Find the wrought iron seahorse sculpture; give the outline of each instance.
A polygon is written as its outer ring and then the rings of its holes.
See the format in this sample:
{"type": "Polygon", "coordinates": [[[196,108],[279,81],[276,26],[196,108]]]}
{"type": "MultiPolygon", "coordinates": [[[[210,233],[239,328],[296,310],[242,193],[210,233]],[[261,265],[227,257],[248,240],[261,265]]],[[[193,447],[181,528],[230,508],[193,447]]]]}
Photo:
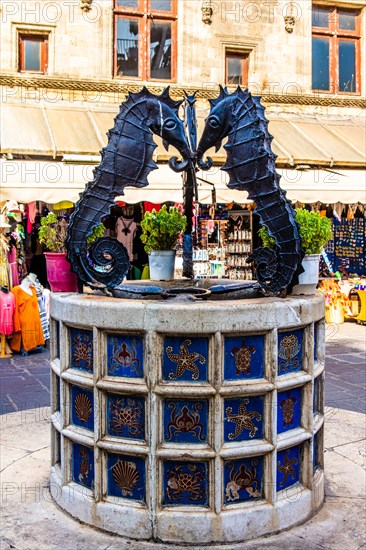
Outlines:
{"type": "Polygon", "coordinates": [[[88,247],[87,240],[95,227],[99,225],[104,217],[110,214],[110,208],[115,204],[114,199],[119,195],[123,195],[125,186],[142,188],[148,185],[147,175],[157,167],[152,158],[156,145],[151,137],[153,133],[162,137],[164,146],[173,145],[183,158],[179,162],[176,156],[169,160],[170,167],[176,171],[182,171],[192,162],[192,156],[184,130],[184,126],[177,113],[182,101],[174,101],[169,94],[169,88],[165,89],[161,95],[154,95],[144,87],[139,93],[130,93],[125,102],[121,104],[119,113],[115,119],[115,126],[107,133],[109,140],[107,146],[101,151],[102,159],[100,165],[93,171],[94,179],[87,186],[76,206],[70,220],[67,243],[67,257],[73,269],[83,283],[111,287],[118,285],[126,274],[128,267],[128,260],[126,248],[116,239],[108,237],[99,238],[88,247]]]}
{"type": "Polygon", "coordinates": [[[268,122],[264,114],[264,107],[260,104],[260,100],[251,96],[250,92],[239,87],[232,94],[228,94],[227,90],[220,87],[220,95],[215,99],[210,101],[211,107],[209,115],[205,122],[205,128],[197,149],[197,162],[201,169],[209,170],[213,163],[209,156],[205,162],[202,155],[211,147],[220,148],[222,139],[228,135],[228,141],[224,146],[227,152],[227,161],[222,168],[230,175],[229,188],[248,191],[248,197],[256,203],[255,213],[259,215],[261,224],[267,228],[269,235],[275,239],[276,245],[274,249],[260,247],[253,252],[249,259],[255,263],[258,282],[266,292],[285,296],[287,291],[294,284],[298,274],[302,272],[301,263],[303,257],[297,224],[295,220],[295,212],[279,185],[280,176],[275,169],[275,156],[271,149],[272,136],[268,133],[268,122]]]}

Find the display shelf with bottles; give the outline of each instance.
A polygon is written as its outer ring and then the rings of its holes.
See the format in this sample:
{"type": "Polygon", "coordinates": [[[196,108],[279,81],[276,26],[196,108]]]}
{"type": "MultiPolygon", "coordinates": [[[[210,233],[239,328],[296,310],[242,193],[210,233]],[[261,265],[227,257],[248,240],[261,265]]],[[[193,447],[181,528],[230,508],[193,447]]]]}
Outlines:
{"type": "Polygon", "coordinates": [[[237,211],[230,211],[226,235],[226,275],[229,279],[252,280],[253,275],[251,266],[247,263],[247,259],[252,250],[252,218],[250,210],[241,210],[237,211]]]}

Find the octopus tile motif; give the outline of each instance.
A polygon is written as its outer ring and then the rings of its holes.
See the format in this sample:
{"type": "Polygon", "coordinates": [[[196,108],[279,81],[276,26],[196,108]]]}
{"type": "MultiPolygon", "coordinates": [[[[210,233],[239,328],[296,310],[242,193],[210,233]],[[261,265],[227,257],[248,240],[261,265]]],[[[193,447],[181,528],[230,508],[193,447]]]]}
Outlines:
{"type": "Polygon", "coordinates": [[[280,433],[291,430],[300,426],[301,424],[301,388],[296,388],[279,393],[278,394],[277,426],[277,433],[280,433]]]}
{"type": "Polygon", "coordinates": [[[71,354],[70,367],[73,368],[86,371],[91,373],[93,370],[93,336],[92,331],[73,328],[70,329],[71,345],[71,354]]]}
{"type": "Polygon", "coordinates": [[[198,382],[207,381],[208,363],[208,338],[198,337],[167,337],[164,339],[163,362],[163,380],[185,382],[198,382]]]}
{"type": "Polygon", "coordinates": [[[303,352],[303,329],[299,329],[288,332],[279,333],[278,338],[278,375],[282,375],[302,370],[303,366],[303,360],[302,356],[303,352]]]}
{"type": "Polygon", "coordinates": [[[109,334],[107,337],[107,363],[108,361],[107,372],[109,376],[121,376],[131,378],[142,378],[144,373],[143,366],[143,339],[141,336],[123,335],[117,335],[109,334]]]}
{"type": "Polygon", "coordinates": [[[108,453],[107,460],[107,471],[108,495],[137,501],[141,502],[145,502],[146,498],[146,492],[145,488],[146,482],[146,473],[145,460],[140,457],[108,453]]]}
{"type": "Polygon", "coordinates": [[[235,504],[246,500],[263,498],[263,457],[251,457],[253,458],[225,461],[224,464],[224,483],[223,492],[225,505],[230,504],[235,504]]]}
{"type": "Polygon", "coordinates": [[[264,336],[257,336],[226,337],[224,343],[224,380],[230,380],[255,379],[264,377],[264,336]]]}
{"type": "Polygon", "coordinates": [[[90,448],[86,446],[74,443],[72,445],[72,475],[73,481],[90,489],[94,489],[94,451],[90,448]]]}
{"type": "Polygon", "coordinates": [[[295,484],[300,480],[300,446],[296,446],[277,452],[277,491],[280,491],[289,487],[295,484]]]}
{"type": "Polygon", "coordinates": [[[93,391],[75,385],[71,385],[71,421],[74,425],[93,431],[94,429],[94,406],[93,391]]]}
{"type": "Polygon", "coordinates": [[[166,399],[163,404],[163,438],[164,442],[182,443],[207,443],[208,437],[208,400],[193,400],[171,399],[166,399]]]}
{"type": "Polygon", "coordinates": [[[264,396],[252,397],[224,399],[224,442],[230,442],[264,438],[264,396]]]}
{"type": "Polygon", "coordinates": [[[113,436],[136,439],[145,440],[145,401],[143,398],[131,395],[125,396],[114,394],[107,394],[107,433],[113,436]]]}
{"type": "Polygon", "coordinates": [[[203,462],[165,461],[163,465],[163,505],[203,506],[208,507],[208,462],[203,462]]]}

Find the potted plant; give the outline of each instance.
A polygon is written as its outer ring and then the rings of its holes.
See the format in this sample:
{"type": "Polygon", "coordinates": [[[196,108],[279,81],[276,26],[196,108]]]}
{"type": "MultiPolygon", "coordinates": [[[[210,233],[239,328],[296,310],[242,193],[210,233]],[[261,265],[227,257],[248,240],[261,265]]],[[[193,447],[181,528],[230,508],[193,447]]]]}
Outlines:
{"type": "Polygon", "coordinates": [[[170,280],[174,278],[175,248],[179,236],[184,230],[186,226],[186,216],[182,215],[178,208],[172,207],[168,209],[164,204],[158,212],[155,209],[150,212],[146,212],[141,223],[142,231],[141,240],[145,245],[145,250],[149,256],[150,280],[170,280]]]}
{"type": "MultiPolygon", "coordinates": [[[[54,212],[50,212],[40,220],[41,224],[38,231],[39,239],[40,243],[44,245],[47,250],[45,253],[46,260],[47,278],[53,292],[77,292],[77,278],[75,274],[71,272],[70,265],[66,258],[66,248],[65,244],[67,236],[67,230],[68,224],[65,219],[58,219],[54,212]]],[[[89,245],[94,240],[104,234],[104,226],[101,224],[95,228],[87,240],[89,245]]]]}
{"type": "MultiPolygon", "coordinates": [[[[296,220],[299,225],[299,233],[301,241],[301,245],[305,255],[302,262],[304,272],[300,274],[298,284],[293,287],[292,294],[313,294],[318,283],[319,271],[319,261],[322,248],[332,236],[331,221],[324,216],[321,216],[319,212],[312,212],[302,208],[296,209],[296,220]]],[[[275,239],[270,236],[266,228],[263,226],[259,229],[258,234],[262,241],[264,247],[274,248],[275,244],[275,239]]]]}

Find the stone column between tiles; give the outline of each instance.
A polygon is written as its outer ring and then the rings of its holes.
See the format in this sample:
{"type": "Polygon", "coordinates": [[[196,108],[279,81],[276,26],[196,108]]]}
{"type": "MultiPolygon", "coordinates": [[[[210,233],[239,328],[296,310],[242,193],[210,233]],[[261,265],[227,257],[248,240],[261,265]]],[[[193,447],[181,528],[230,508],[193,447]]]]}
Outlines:
{"type": "Polygon", "coordinates": [[[59,505],[76,518],[93,526],[133,539],[195,544],[214,542],[239,542],[288,528],[310,517],[322,504],[324,496],[323,449],[324,395],[324,308],[322,296],[191,303],[125,300],[79,295],[54,295],[51,301],[52,330],[51,363],[51,493],[59,505]]]}

